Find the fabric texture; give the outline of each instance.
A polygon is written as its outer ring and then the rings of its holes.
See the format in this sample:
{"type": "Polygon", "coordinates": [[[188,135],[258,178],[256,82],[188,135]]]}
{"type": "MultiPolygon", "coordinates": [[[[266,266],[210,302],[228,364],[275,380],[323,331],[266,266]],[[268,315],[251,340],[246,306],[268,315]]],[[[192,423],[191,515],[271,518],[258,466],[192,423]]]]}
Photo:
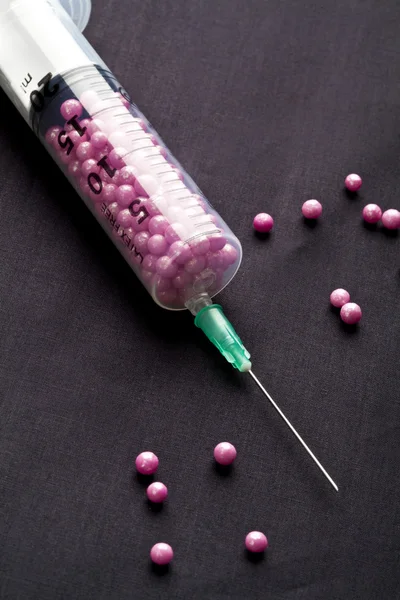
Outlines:
{"type": "Polygon", "coordinates": [[[171,313],[157,307],[2,92],[0,99],[0,598],[6,600],[152,600],[168,598],[183,600],[395,600],[400,598],[399,293],[399,235],[363,226],[360,210],[369,202],[399,209],[400,105],[400,5],[397,0],[163,0],[95,0],[86,36],[243,244],[244,256],[240,272],[218,299],[252,354],[254,371],[341,488],[336,494],[250,378],[233,371],[193,324],[189,313],[171,313]],[[144,483],[135,476],[134,459],[143,449],[155,451],[161,460],[157,478],[169,486],[169,500],[161,511],[154,511],[146,502],[144,483]],[[329,305],[330,291],[344,286],[363,309],[364,319],[354,331],[344,327],[329,305]],[[213,467],[213,446],[224,440],[235,443],[239,455],[231,473],[221,474],[213,467]],[[263,560],[251,560],[244,552],[244,535],[253,528],[266,532],[271,545],[263,560]],[[167,573],[154,570],[149,563],[149,548],[160,540],[172,544],[176,558],[167,573]],[[262,210],[274,215],[275,227],[268,239],[257,238],[252,229],[252,217],[262,210]],[[301,205],[307,198],[319,198],[324,214],[316,226],[310,227],[301,218],[301,205]],[[361,173],[365,184],[353,198],[342,187],[349,172],[361,173]]]}

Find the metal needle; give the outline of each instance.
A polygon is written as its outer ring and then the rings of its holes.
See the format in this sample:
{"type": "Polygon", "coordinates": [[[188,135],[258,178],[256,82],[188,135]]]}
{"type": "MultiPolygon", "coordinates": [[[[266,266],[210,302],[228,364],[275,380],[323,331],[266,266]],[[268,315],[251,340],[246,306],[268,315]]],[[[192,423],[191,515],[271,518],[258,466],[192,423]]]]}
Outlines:
{"type": "Polygon", "coordinates": [[[309,448],[278,406],[251,370],[248,371],[248,372],[265,395],[278,413],[285,422],[302,445],[328,480],[337,492],[339,488],[321,464],[309,448]]]}

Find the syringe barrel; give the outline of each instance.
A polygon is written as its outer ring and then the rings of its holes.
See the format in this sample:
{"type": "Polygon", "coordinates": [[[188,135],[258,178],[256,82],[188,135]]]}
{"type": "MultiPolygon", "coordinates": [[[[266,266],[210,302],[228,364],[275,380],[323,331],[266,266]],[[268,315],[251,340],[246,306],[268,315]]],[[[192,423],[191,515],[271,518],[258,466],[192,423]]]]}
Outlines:
{"type": "Polygon", "coordinates": [[[175,310],[183,309],[189,300],[199,294],[206,293],[212,297],[227,285],[239,268],[242,252],[239,241],[165,145],[162,140],[63,9],[55,10],[48,0],[0,0],[0,84],[40,139],[156,302],[164,308],[175,310]]]}

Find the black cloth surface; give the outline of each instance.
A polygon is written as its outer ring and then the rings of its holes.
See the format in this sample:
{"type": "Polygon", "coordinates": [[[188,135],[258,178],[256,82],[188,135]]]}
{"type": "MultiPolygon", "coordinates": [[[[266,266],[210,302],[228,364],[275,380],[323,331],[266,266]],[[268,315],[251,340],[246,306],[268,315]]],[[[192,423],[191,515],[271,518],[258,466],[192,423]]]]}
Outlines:
{"type": "Polygon", "coordinates": [[[85,34],[243,244],[244,256],[240,272],[218,299],[252,354],[255,372],[340,486],[337,495],[249,377],[234,371],[194,326],[190,313],[172,313],[157,307],[2,92],[0,96],[0,302],[0,598],[14,600],[40,599],[151,600],[155,599],[390,600],[400,599],[399,298],[399,235],[364,227],[360,212],[367,202],[400,209],[398,191],[400,174],[400,5],[398,0],[107,0],[94,0],[93,15],[85,34]],[[150,449],[161,457],[157,478],[169,485],[169,500],[160,512],[150,508],[145,499],[145,484],[135,476],[134,459],[140,451],[150,449]],[[346,287],[365,312],[358,329],[345,328],[329,305],[329,293],[337,287],[346,287]],[[224,476],[214,468],[212,448],[223,439],[236,444],[239,455],[232,471],[224,476]],[[244,551],[244,536],[253,528],[267,532],[271,545],[263,560],[249,560],[244,551]],[[155,571],[149,563],[149,548],[157,541],[168,541],[175,550],[175,560],[166,573],[155,571]],[[307,198],[320,198],[324,215],[314,228],[303,222],[299,208],[307,198]],[[271,212],[277,225],[267,240],[253,234],[252,219],[259,211],[271,212]],[[361,173],[365,184],[355,197],[345,193],[342,181],[349,172],[361,173]]]}

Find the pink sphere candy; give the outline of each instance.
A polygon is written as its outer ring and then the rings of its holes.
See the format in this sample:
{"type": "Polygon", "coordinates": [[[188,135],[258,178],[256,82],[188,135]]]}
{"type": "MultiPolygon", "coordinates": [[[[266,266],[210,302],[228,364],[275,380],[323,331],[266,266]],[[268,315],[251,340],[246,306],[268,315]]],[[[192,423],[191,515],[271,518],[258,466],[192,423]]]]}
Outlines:
{"type": "Polygon", "coordinates": [[[207,253],[210,249],[210,242],[207,237],[203,236],[194,240],[190,243],[190,247],[192,252],[194,256],[197,256],[207,254],[207,253]]]}
{"type": "Polygon", "coordinates": [[[209,237],[210,247],[211,252],[216,252],[224,248],[224,247],[227,242],[227,241],[224,235],[218,234],[217,235],[213,235],[209,237]]]}
{"type": "Polygon", "coordinates": [[[143,260],[142,264],[142,268],[147,271],[154,273],[156,272],[156,267],[159,256],[158,256],[151,254],[146,254],[146,255],[143,260]]]}
{"type": "Polygon", "coordinates": [[[149,231],[152,235],[159,234],[164,234],[169,225],[168,221],[165,216],[160,215],[156,215],[158,216],[153,216],[150,220],[148,226],[149,231]]]}
{"type": "Polygon", "coordinates": [[[238,256],[238,252],[232,245],[228,244],[226,244],[221,251],[220,251],[224,261],[224,266],[227,267],[234,264],[237,260],[238,256]]]}
{"type": "Polygon", "coordinates": [[[147,496],[150,501],[156,503],[161,503],[167,498],[168,494],[168,489],[163,483],[159,482],[152,482],[148,487],[146,491],[147,496]]]}
{"type": "Polygon", "coordinates": [[[382,212],[381,208],[377,205],[375,204],[369,204],[364,207],[364,208],[362,212],[364,220],[368,223],[373,224],[377,223],[381,218],[382,216],[382,212]]]}
{"type": "Polygon", "coordinates": [[[58,126],[54,126],[54,127],[49,128],[45,135],[46,142],[50,145],[54,146],[58,145],[58,137],[60,133],[62,130],[62,128],[58,126]]]}
{"type": "Polygon", "coordinates": [[[94,148],[90,142],[83,142],[77,146],[76,151],[76,155],[79,160],[84,161],[93,158],[95,152],[94,148]]]}
{"type": "Polygon", "coordinates": [[[145,257],[148,253],[148,241],[150,237],[150,234],[146,231],[137,232],[134,238],[134,244],[137,250],[145,257]]]}
{"type": "Polygon", "coordinates": [[[107,135],[103,132],[101,131],[97,131],[93,133],[93,134],[90,141],[95,148],[100,150],[104,148],[107,145],[108,141],[107,135]]]}
{"type": "Polygon", "coordinates": [[[157,255],[164,255],[166,251],[168,246],[167,242],[164,237],[160,234],[156,234],[151,236],[148,242],[148,249],[150,253],[157,255]]]}
{"type": "Polygon", "coordinates": [[[86,133],[85,133],[81,136],[74,128],[72,131],[68,133],[68,136],[72,142],[75,146],[83,142],[88,141],[88,137],[86,133]]]}
{"type": "Polygon", "coordinates": [[[167,565],[172,561],[174,554],[172,547],[168,544],[164,543],[157,543],[151,548],[150,555],[152,562],[158,565],[167,565]]]}
{"type": "Polygon", "coordinates": [[[78,118],[82,115],[83,109],[82,104],[78,100],[70,99],[64,102],[61,106],[60,111],[63,118],[67,121],[76,115],[78,118]]]}
{"type": "Polygon", "coordinates": [[[173,223],[165,229],[165,237],[168,243],[171,244],[178,241],[182,241],[186,236],[186,229],[182,224],[178,223],[173,223]]]}
{"type": "Polygon", "coordinates": [[[118,189],[116,185],[110,184],[105,184],[102,191],[101,196],[105,203],[107,204],[111,203],[115,201],[116,190],[118,189]]]}
{"type": "Polygon", "coordinates": [[[87,177],[81,177],[79,180],[79,186],[82,193],[85,196],[89,195],[90,191],[91,191],[87,180],[87,177]]]}
{"type": "Polygon", "coordinates": [[[174,258],[177,263],[178,264],[182,265],[189,261],[193,257],[192,253],[188,244],[182,241],[177,241],[172,243],[169,249],[168,254],[169,256],[174,258]]]}
{"type": "Polygon", "coordinates": [[[110,165],[116,169],[122,169],[125,165],[124,158],[127,153],[126,149],[122,147],[117,147],[112,150],[109,155],[109,161],[110,165]]]}
{"type": "Polygon", "coordinates": [[[387,229],[393,230],[396,229],[400,228],[400,213],[398,210],[394,209],[387,209],[382,215],[382,225],[387,229]]]}
{"type": "Polygon", "coordinates": [[[128,209],[122,209],[118,214],[117,220],[120,225],[124,228],[132,227],[134,219],[134,218],[128,209]]]}
{"type": "Polygon", "coordinates": [[[136,173],[135,169],[132,166],[128,165],[122,168],[119,173],[118,179],[118,183],[121,185],[126,184],[133,186],[135,182],[136,178],[135,173],[136,173]]]}
{"type": "Polygon", "coordinates": [[[174,261],[168,256],[163,256],[158,259],[156,266],[156,272],[163,277],[170,278],[174,278],[177,274],[178,270],[178,266],[175,261],[174,261]]]}
{"type": "Polygon", "coordinates": [[[350,302],[343,305],[340,311],[340,316],[343,322],[350,325],[354,325],[360,321],[362,316],[362,312],[360,306],[355,303],[350,302]]]}
{"type": "Polygon", "coordinates": [[[95,118],[88,122],[87,127],[87,133],[92,137],[94,133],[98,131],[103,131],[105,127],[105,123],[101,119],[95,118]]]}
{"type": "Polygon", "coordinates": [[[153,282],[154,274],[152,271],[147,271],[149,270],[142,269],[141,272],[141,279],[144,284],[150,286],[152,283],[153,282]]]}
{"type": "Polygon", "coordinates": [[[272,216],[266,213],[259,213],[254,217],[253,224],[254,229],[259,232],[266,233],[270,232],[272,230],[274,223],[272,216]]]}
{"type": "Polygon", "coordinates": [[[192,275],[181,269],[173,279],[172,283],[174,288],[179,289],[183,289],[187,287],[188,287],[192,280],[192,275]]]}
{"type": "Polygon", "coordinates": [[[236,449],[231,443],[227,442],[220,442],[214,449],[214,456],[216,461],[220,464],[226,466],[232,464],[235,459],[237,455],[236,449]]]}
{"type": "Polygon", "coordinates": [[[159,463],[159,459],[154,453],[149,451],[141,452],[137,457],[135,461],[136,468],[139,473],[145,475],[149,475],[154,474],[157,470],[159,463]]]}
{"type": "Polygon", "coordinates": [[[129,185],[122,185],[117,188],[116,194],[116,200],[120,205],[121,207],[128,208],[134,199],[135,200],[136,195],[133,186],[129,185]]]}
{"type": "Polygon", "coordinates": [[[158,292],[157,293],[157,299],[162,306],[170,307],[176,305],[176,304],[178,300],[177,290],[173,288],[169,288],[169,289],[158,292]]]}
{"type": "Polygon", "coordinates": [[[158,275],[157,274],[154,280],[155,287],[158,292],[163,292],[169,290],[171,287],[171,281],[169,278],[158,275]]]}
{"type": "Polygon", "coordinates": [[[100,175],[104,183],[118,185],[120,171],[117,170],[113,175],[112,177],[108,174],[106,170],[101,167],[101,170],[100,175]]]}
{"type": "Polygon", "coordinates": [[[185,264],[185,270],[189,273],[194,274],[199,273],[205,269],[207,262],[205,257],[203,256],[195,256],[187,261],[185,264]]]}
{"type": "Polygon", "coordinates": [[[68,171],[71,175],[75,177],[79,177],[82,175],[81,168],[81,164],[80,162],[75,160],[68,165],[68,171]]]}
{"type": "Polygon", "coordinates": [[[266,536],[261,532],[257,531],[253,531],[248,533],[245,539],[245,545],[247,550],[251,552],[257,553],[265,551],[268,547],[268,540],[266,536]]]}
{"type": "Polygon", "coordinates": [[[318,200],[312,199],[305,202],[302,207],[302,213],[305,218],[310,219],[316,219],[321,216],[322,212],[322,205],[318,200]]]}
{"type": "Polygon", "coordinates": [[[332,305],[338,308],[340,308],[345,304],[350,302],[350,294],[345,290],[341,288],[338,288],[333,291],[330,296],[330,301],[332,305]]]}
{"type": "Polygon", "coordinates": [[[100,168],[97,164],[97,162],[93,159],[91,158],[84,161],[81,166],[81,171],[83,176],[87,177],[92,173],[99,174],[100,172],[100,168]]]}
{"type": "Polygon", "coordinates": [[[349,174],[345,179],[345,187],[350,191],[354,192],[358,190],[361,186],[362,184],[362,180],[360,176],[356,174],[349,174]]]}

